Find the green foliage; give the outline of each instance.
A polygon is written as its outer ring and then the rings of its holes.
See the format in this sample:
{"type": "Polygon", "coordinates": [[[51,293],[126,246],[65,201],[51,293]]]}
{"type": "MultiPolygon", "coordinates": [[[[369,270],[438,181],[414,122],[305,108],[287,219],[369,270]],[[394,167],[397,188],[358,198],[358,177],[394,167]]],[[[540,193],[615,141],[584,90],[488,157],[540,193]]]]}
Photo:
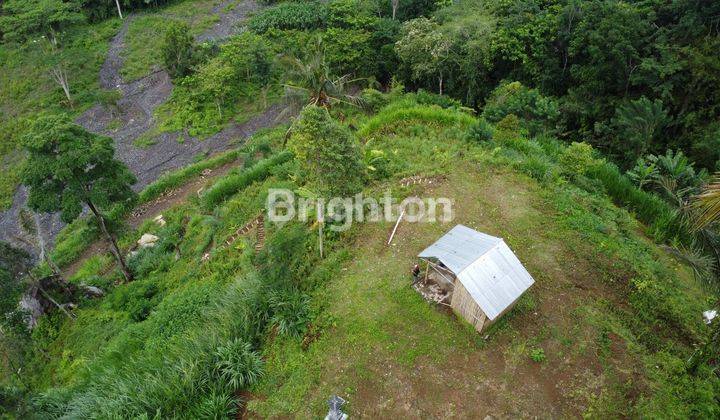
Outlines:
{"type": "Polygon", "coordinates": [[[287,146],[295,155],[300,167],[301,175],[312,189],[327,197],[347,197],[361,190],[366,176],[361,160],[360,146],[352,133],[345,127],[333,120],[326,109],[314,106],[307,106],[290,128],[292,133],[287,146]]]}
{"type": "Polygon", "coordinates": [[[28,206],[35,210],[45,212],[60,211],[62,219],[66,222],[70,222],[77,218],[82,210],[83,205],[95,205],[100,209],[109,208],[111,204],[134,201],[135,195],[129,186],[136,181],[125,165],[114,159],[113,139],[92,134],[75,124],[67,116],[42,116],[34,122],[31,130],[23,139],[23,145],[27,149],[29,156],[23,171],[23,182],[30,187],[28,206]]]}
{"type": "Polygon", "coordinates": [[[263,362],[259,354],[253,351],[250,343],[245,342],[240,339],[234,339],[218,347],[214,355],[215,360],[214,365],[215,373],[221,381],[227,384],[233,389],[243,389],[251,386],[258,382],[262,374],[263,362]]]}
{"type": "Polygon", "coordinates": [[[305,30],[317,29],[323,27],[327,21],[328,13],[326,4],[322,2],[315,2],[311,1],[307,2],[284,2],[275,7],[266,10],[252,17],[248,22],[248,27],[253,31],[261,34],[269,31],[273,29],[278,30],[298,29],[305,30]]]}
{"type": "Polygon", "coordinates": [[[720,413],[716,398],[720,389],[720,379],[706,367],[698,376],[687,375],[685,361],[663,350],[647,361],[651,377],[655,384],[652,397],[641,399],[638,404],[638,416],[648,418],[665,418],[669,417],[686,418],[710,418],[717,417],[720,413]]]}
{"type": "Polygon", "coordinates": [[[382,108],[390,103],[390,98],[381,92],[375,89],[364,89],[361,96],[362,100],[365,104],[366,108],[370,111],[376,113],[382,108]]]}
{"type": "Polygon", "coordinates": [[[532,136],[544,132],[552,132],[560,115],[558,105],[553,99],[543,96],[538,90],[525,87],[518,81],[501,85],[493,91],[484,108],[482,114],[489,122],[499,122],[505,117],[511,114],[515,115],[521,119],[521,124],[532,136]]]}
{"type": "Polygon", "coordinates": [[[483,117],[470,126],[467,131],[466,135],[466,139],[471,142],[476,143],[489,142],[493,137],[493,128],[483,117]]]}
{"type": "Polygon", "coordinates": [[[375,73],[375,61],[370,58],[374,53],[373,46],[371,42],[372,33],[363,30],[332,28],[328,28],[323,35],[323,42],[325,46],[325,54],[328,64],[335,74],[351,74],[367,76],[375,73]]]}
{"type": "Polygon", "coordinates": [[[661,100],[650,101],[648,98],[643,97],[618,107],[614,118],[612,121],[617,128],[620,135],[625,143],[625,153],[628,153],[628,157],[640,157],[648,150],[654,149],[664,127],[669,121],[667,113],[663,108],[663,104],[661,100]]]}
{"type": "Polygon", "coordinates": [[[435,21],[422,17],[404,23],[401,31],[400,38],[396,43],[395,50],[402,63],[407,67],[415,80],[426,78],[438,80],[438,93],[443,94],[443,82],[446,75],[446,62],[451,59],[452,49],[452,41],[446,33],[440,30],[435,21]]]}
{"type": "Polygon", "coordinates": [[[234,194],[245,188],[252,183],[263,179],[270,175],[271,169],[276,166],[288,161],[292,158],[292,153],[284,150],[283,152],[263,160],[237,174],[228,176],[214,184],[202,197],[203,206],[207,209],[212,209],[234,194]]]}
{"type": "Polygon", "coordinates": [[[189,134],[194,135],[210,134],[218,130],[220,126],[242,109],[243,101],[248,102],[264,87],[271,81],[272,63],[273,59],[269,45],[262,37],[250,32],[244,32],[221,46],[219,54],[206,63],[199,66],[194,74],[180,80],[179,84],[173,91],[170,102],[164,106],[165,112],[171,114],[162,124],[162,129],[175,130],[187,129],[189,134]]]}
{"type": "Polygon", "coordinates": [[[271,328],[276,328],[277,332],[282,335],[299,338],[304,335],[307,325],[310,320],[309,307],[309,297],[296,290],[290,289],[288,290],[276,291],[270,295],[268,300],[272,314],[270,321],[271,328]]]}
{"type": "Polygon", "coordinates": [[[635,212],[639,220],[652,227],[657,227],[660,240],[672,237],[676,229],[665,222],[676,219],[676,213],[669,205],[656,195],[642,191],[635,187],[629,179],[623,175],[617,167],[610,162],[590,167],[588,171],[589,176],[601,181],[608,195],[618,204],[628,207],[635,212]]]}
{"type": "Polygon", "coordinates": [[[170,75],[174,78],[183,77],[189,74],[194,63],[194,42],[190,32],[190,27],[186,23],[173,21],[169,23],[165,31],[163,42],[160,48],[164,66],[170,75]]]}
{"type": "Polygon", "coordinates": [[[591,145],[584,143],[573,142],[563,152],[559,159],[559,163],[565,173],[572,176],[585,175],[592,167],[601,163],[602,162],[595,158],[595,152],[591,145]]]}
{"type": "Polygon", "coordinates": [[[436,107],[432,107],[417,105],[409,105],[411,106],[392,107],[388,107],[380,113],[370,118],[358,131],[359,137],[365,137],[373,134],[379,131],[396,128],[398,124],[410,124],[414,122],[420,122],[431,123],[441,125],[453,125],[468,126],[474,123],[475,119],[469,115],[436,107]]]}
{"type": "Polygon", "coordinates": [[[547,358],[545,354],[544,349],[540,348],[535,348],[530,351],[529,356],[534,362],[539,363],[545,362],[547,358]]]}
{"type": "Polygon", "coordinates": [[[43,0],[33,1],[9,0],[2,4],[2,15],[0,15],[0,33],[5,39],[22,42],[34,38],[46,38],[54,47],[57,43],[57,35],[65,30],[70,26],[82,22],[83,16],[78,11],[78,4],[59,0],[43,0]]]}
{"type": "Polygon", "coordinates": [[[636,166],[626,174],[641,188],[657,192],[669,202],[677,207],[681,207],[686,203],[690,196],[699,192],[699,186],[707,174],[701,170],[698,174],[693,165],[681,151],[675,152],[669,149],[665,155],[648,155],[637,160],[636,166]]]}

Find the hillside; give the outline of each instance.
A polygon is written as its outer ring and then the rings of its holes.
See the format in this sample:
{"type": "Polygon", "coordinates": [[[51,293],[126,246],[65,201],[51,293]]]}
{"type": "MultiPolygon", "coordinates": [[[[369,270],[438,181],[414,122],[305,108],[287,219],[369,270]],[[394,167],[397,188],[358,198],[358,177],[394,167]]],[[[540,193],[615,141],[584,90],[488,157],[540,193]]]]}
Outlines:
{"type": "Polygon", "coordinates": [[[0,167],[5,174],[0,191],[0,418],[323,418],[331,395],[345,400],[342,410],[352,418],[717,418],[720,414],[720,324],[717,320],[720,226],[718,130],[720,70],[713,52],[719,44],[713,4],[584,1],[458,1],[454,2],[347,0],[313,1],[195,0],[108,3],[55,0],[7,0],[0,4],[0,167]],[[492,325],[479,331],[447,302],[427,301],[413,283],[413,270],[431,270],[417,255],[458,224],[503,239],[535,281],[492,325]],[[407,200],[445,203],[449,218],[416,215],[407,200]],[[298,210],[292,214],[277,196],[293,198],[298,210]],[[375,214],[371,200],[383,204],[389,196],[394,203],[375,214]],[[65,72],[70,88],[50,77],[65,72]]]}
{"type": "MultiPolygon", "coordinates": [[[[250,391],[249,413],[261,417],[322,415],[329,394],[339,394],[351,402],[347,410],[355,416],[400,415],[443,417],[457,412],[477,416],[530,416],[541,411],[554,416],[649,416],[671,412],[681,417],[712,409],[700,397],[713,395],[712,383],[672,374],[702,336],[704,327],[699,317],[706,296],[693,280],[691,271],[644,237],[644,228],[600,192],[581,190],[556,160],[567,149],[555,143],[543,143],[511,133],[493,144],[477,145],[463,139],[468,118],[459,112],[418,104],[410,96],[374,117],[353,119],[369,144],[388,155],[388,177],[374,182],[366,192],[372,194],[388,188],[403,197],[416,193],[453,198],[457,222],[505,238],[538,282],[511,313],[482,336],[447,311],[426,302],[410,286],[409,270],[418,252],[453,225],[435,224],[402,224],[391,247],[384,245],[393,223],[358,224],[347,233],[329,238],[327,257],[319,261],[312,227],[295,223],[279,228],[269,223],[265,247],[255,256],[253,233],[226,247],[226,237],[261,211],[268,188],[298,188],[287,176],[286,163],[272,170],[269,177],[236,191],[209,214],[202,200],[193,199],[161,213],[168,224],[160,228],[148,213],[146,223],[122,236],[126,247],[147,232],[156,234],[161,242],[131,260],[138,277],[132,283],[113,287],[103,300],[82,302],[72,323],[59,314],[42,321],[35,334],[42,349],[28,374],[35,389],[45,389],[38,407],[74,417],[141,414],[152,407],[165,416],[194,416],[235,411],[236,396],[219,391],[229,379],[210,370],[216,349],[231,345],[237,336],[254,343],[265,361],[264,376],[250,391]],[[397,187],[400,178],[417,175],[443,175],[443,182],[433,187],[397,187]],[[294,309],[280,311],[274,289],[289,280],[298,290],[280,299],[294,309]],[[540,348],[544,357],[536,363],[529,355],[540,348]],[[397,118],[404,109],[417,116],[397,118]],[[537,159],[546,165],[538,172],[537,159]]],[[[86,261],[73,279],[107,288],[117,276],[108,257],[99,255],[86,261]]],[[[277,148],[281,131],[254,138],[246,147],[269,143],[277,148]]]]}

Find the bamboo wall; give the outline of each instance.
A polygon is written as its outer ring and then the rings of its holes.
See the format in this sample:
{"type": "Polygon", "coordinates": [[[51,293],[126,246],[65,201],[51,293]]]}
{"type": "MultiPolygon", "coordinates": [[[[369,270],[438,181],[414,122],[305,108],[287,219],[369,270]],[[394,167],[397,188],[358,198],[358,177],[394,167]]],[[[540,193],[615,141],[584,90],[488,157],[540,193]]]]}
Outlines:
{"type": "Polygon", "coordinates": [[[467,291],[460,281],[456,278],[454,282],[454,288],[451,300],[451,305],[455,312],[473,325],[478,332],[481,332],[483,327],[486,323],[487,317],[471,296],[467,291]]]}

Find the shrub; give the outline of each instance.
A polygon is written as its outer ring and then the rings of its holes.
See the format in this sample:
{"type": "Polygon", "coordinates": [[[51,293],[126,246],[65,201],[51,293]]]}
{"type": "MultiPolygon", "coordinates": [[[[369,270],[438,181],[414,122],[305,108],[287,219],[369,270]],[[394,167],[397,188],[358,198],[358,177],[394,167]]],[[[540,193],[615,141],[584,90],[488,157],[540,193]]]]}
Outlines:
{"type": "Polygon", "coordinates": [[[446,95],[442,95],[427,91],[423,89],[419,89],[414,96],[415,100],[420,104],[425,105],[436,105],[442,108],[461,109],[463,104],[458,100],[446,95]]]}
{"type": "Polygon", "coordinates": [[[594,150],[590,144],[574,142],[564,150],[560,156],[559,163],[564,173],[572,176],[581,175],[585,175],[592,166],[597,165],[600,161],[594,157],[594,150]]]}
{"type": "Polygon", "coordinates": [[[493,129],[485,119],[481,118],[471,125],[468,129],[465,138],[468,141],[474,143],[481,143],[486,142],[492,140],[493,136],[493,129]]]}
{"type": "Polygon", "coordinates": [[[536,348],[531,350],[529,356],[534,362],[541,363],[545,361],[546,360],[546,356],[544,352],[544,349],[540,348],[536,348]]]}
{"type": "Polygon", "coordinates": [[[250,344],[240,339],[236,338],[218,347],[214,355],[214,371],[219,380],[227,384],[233,389],[240,389],[255,385],[262,375],[263,362],[259,354],[253,351],[250,344]]]}
{"type": "Polygon", "coordinates": [[[533,136],[540,133],[554,130],[560,115],[559,106],[554,99],[541,95],[538,90],[525,87],[518,81],[501,85],[493,91],[484,108],[482,115],[490,122],[498,122],[510,114],[514,114],[522,120],[522,126],[533,136]]]}
{"type": "Polygon", "coordinates": [[[309,308],[309,297],[293,289],[288,290],[276,291],[271,294],[269,300],[272,316],[270,322],[271,328],[276,328],[278,333],[281,335],[293,337],[302,337],[305,332],[308,323],[310,319],[309,308]]]}
{"type": "Polygon", "coordinates": [[[212,209],[226,199],[254,182],[259,181],[269,176],[273,167],[282,163],[289,161],[292,157],[292,153],[285,151],[281,152],[281,153],[260,161],[253,166],[235,175],[228,176],[222,179],[212,186],[202,197],[203,206],[207,209],[212,209]]]}
{"type": "Polygon", "coordinates": [[[288,143],[288,149],[292,151],[297,158],[300,174],[313,190],[318,194],[336,197],[347,197],[361,190],[366,179],[366,175],[361,160],[360,147],[354,135],[344,126],[333,119],[325,108],[314,106],[307,106],[302,112],[291,128],[292,134],[288,143]]]}
{"type": "Polygon", "coordinates": [[[322,2],[287,2],[266,10],[250,18],[248,25],[249,29],[260,34],[264,33],[272,29],[283,30],[290,30],[294,29],[303,30],[309,30],[318,29],[324,27],[328,16],[327,5],[322,2]]]}
{"type": "Polygon", "coordinates": [[[365,104],[368,111],[373,112],[378,112],[382,108],[390,103],[390,98],[386,95],[379,91],[375,89],[364,89],[361,95],[362,100],[365,104]]]}
{"type": "Polygon", "coordinates": [[[170,75],[174,78],[183,77],[189,74],[193,64],[193,38],[190,34],[190,27],[184,22],[171,21],[165,30],[163,42],[160,48],[164,66],[170,75]]]}

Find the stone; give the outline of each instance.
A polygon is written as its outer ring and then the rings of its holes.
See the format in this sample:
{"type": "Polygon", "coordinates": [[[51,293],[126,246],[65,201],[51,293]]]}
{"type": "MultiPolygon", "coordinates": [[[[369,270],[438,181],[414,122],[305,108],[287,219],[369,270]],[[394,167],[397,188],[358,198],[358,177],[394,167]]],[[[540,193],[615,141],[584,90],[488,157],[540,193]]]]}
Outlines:
{"type": "Polygon", "coordinates": [[[166,221],[164,219],[162,214],[159,214],[152,220],[156,223],[161,227],[165,226],[166,225],[166,221]]]}
{"type": "Polygon", "coordinates": [[[87,297],[92,298],[100,297],[104,296],[104,291],[98,287],[82,284],[80,285],[84,292],[87,297]]]}
{"type": "Polygon", "coordinates": [[[140,247],[142,248],[153,247],[159,239],[160,238],[150,233],[146,233],[141,236],[141,237],[137,242],[140,247]]]}

